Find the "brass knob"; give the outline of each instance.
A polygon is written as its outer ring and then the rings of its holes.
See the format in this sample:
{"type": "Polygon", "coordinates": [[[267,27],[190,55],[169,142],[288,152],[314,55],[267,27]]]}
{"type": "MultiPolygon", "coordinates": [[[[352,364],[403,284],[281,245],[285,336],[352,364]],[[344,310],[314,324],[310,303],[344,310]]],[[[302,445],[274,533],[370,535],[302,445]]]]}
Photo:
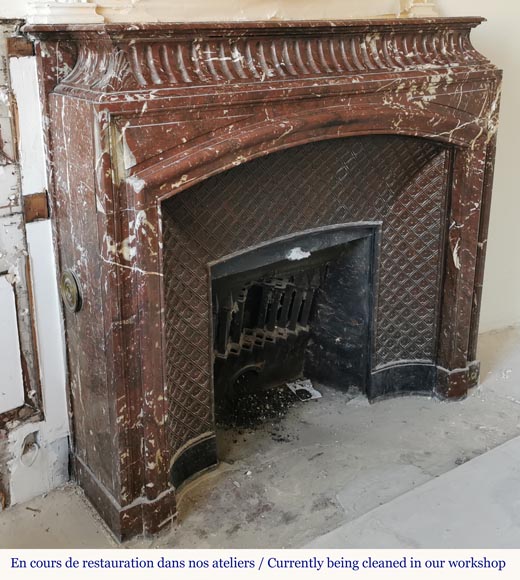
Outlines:
{"type": "Polygon", "coordinates": [[[79,282],[75,274],[70,269],[62,273],[60,281],[60,291],[62,299],[67,309],[71,312],[80,312],[83,303],[81,289],[79,282]]]}

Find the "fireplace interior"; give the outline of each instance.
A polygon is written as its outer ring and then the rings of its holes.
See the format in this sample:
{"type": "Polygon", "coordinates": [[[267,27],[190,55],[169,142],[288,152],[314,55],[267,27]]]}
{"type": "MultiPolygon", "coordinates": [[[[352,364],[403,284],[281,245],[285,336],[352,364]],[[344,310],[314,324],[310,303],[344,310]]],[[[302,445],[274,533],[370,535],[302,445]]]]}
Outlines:
{"type": "MultiPolygon", "coordinates": [[[[340,389],[359,388],[371,399],[398,392],[429,393],[434,387],[447,190],[450,149],[433,141],[405,136],[377,135],[328,140],[306,144],[267,155],[212,177],[163,203],[165,312],[170,414],[168,424],[173,447],[201,434],[201,419],[208,433],[214,432],[214,420],[226,424],[242,398],[304,377],[340,389]]],[[[181,455],[173,465],[172,480],[177,484],[217,461],[214,434],[181,455]]]]}
{"type": "Polygon", "coordinates": [[[283,238],[223,260],[211,266],[214,364],[213,375],[217,424],[229,422],[241,397],[246,403],[250,395],[292,381],[305,378],[330,384],[342,390],[357,387],[365,392],[369,367],[374,260],[374,237],[372,230],[377,231],[377,227],[339,226],[283,238]]]}

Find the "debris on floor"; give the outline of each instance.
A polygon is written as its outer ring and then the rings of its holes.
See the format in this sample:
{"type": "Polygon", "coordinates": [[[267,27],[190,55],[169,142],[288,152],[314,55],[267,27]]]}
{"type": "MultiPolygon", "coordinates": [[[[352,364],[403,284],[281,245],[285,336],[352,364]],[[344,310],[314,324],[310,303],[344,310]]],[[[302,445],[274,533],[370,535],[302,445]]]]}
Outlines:
{"type": "Polygon", "coordinates": [[[292,382],[288,382],[287,386],[301,401],[305,401],[314,399],[318,399],[322,397],[322,395],[319,391],[315,389],[312,383],[309,379],[302,379],[292,382]]]}
{"type": "Polygon", "coordinates": [[[217,418],[219,426],[226,429],[253,429],[270,420],[280,419],[286,415],[288,411],[294,404],[300,400],[288,387],[282,386],[260,391],[242,394],[235,397],[230,405],[219,409],[217,418]]]}
{"type": "MultiPolygon", "coordinates": [[[[390,531],[382,535],[401,547],[422,541],[424,547],[439,547],[440,542],[475,544],[489,533],[497,543],[519,542],[514,521],[499,508],[504,505],[510,514],[518,495],[517,486],[503,485],[499,469],[489,467],[487,452],[520,435],[519,411],[520,407],[520,328],[480,335],[483,384],[462,401],[449,402],[415,396],[369,403],[365,395],[354,391],[348,394],[316,383],[324,397],[304,404],[287,388],[279,390],[277,408],[265,422],[251,421],[253,428],[229,428],[217,430],[219,467],[195,480],[183,491],[179,519],[159,535],[131,540],[124,548],[299,548],[340,527],[341,545],[373,546],[382,529],[390,531]],[[476,501],[470,526],[457,516],[447,531],[443,512],[438,515],[441,498],[449,507],[476,501]],[[465,482],[479,481],[479,487],[464,484],[457,487],[451,478],[475,468],[465,482]],[[419,489],[430,482],[436,492],[439,504],[419,489]],[[410,537],[394,532],[408,521],[410,533],[420,532],[410,537]],[[438,519],[438,527],[417,517],[418,512],[438,519]],[[425,543],[428,530],[435,530],[434,542],[425,543]],[[489,527],[482,524],[483,509],[491,519],[489,527]],[[499,536],[495,530],[500,526],[507,526],[499,536]],[[443,475],[451,477],[443,487],[443,475]],[[478,498],[469,493],[475,487],[478,498]]],[[[116,548],[116,543],[79,488],[70,486],[0,513],[0,536],[3,548],[116,548]]],[[[516,446],[492,454],[510,475],[516,464],[503,460],[518,455],[516,446]]],[[[263,404],[253,397],[261,410],[263,404]]],[[[332,540],[326,547],[336,547],[332,540]]]]}

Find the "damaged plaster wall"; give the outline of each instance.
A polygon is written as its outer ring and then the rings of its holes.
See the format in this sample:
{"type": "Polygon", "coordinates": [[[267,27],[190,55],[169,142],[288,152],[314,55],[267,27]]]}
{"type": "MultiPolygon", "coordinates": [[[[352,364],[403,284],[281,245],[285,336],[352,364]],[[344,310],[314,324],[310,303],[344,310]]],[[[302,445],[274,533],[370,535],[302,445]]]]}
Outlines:
{"type": "Polygon", "coordinates": [[[2,370],[0,377],[0,508],[27,500],[67,481],[69,451],[64,348],[56,280],[56,272],[49,219],[25,225],[23,196],[46,190],[46,177],[35,56],[16,57],[9,54],[8,39],[14,36],[19,23],[3,21],[0,31],[0,322],[0,339],[2,370]]]}
{"type": "Polygon", "coordinates": [[[19,336],[18,348],[11,346],[10,351],[3,350],[0,358],[5,374],[0,380],[4,383],[0,389],[0,414],[19,406],[20,399],[27,397],[33,406],[38,406],[38,396],[36,392],[37,379],[35,365],[35,357],[32,339],[32,324],[27,279],[27,252],[24,228],[23,208],[21,197],[21,177],[17,158],[16,123],[14,100],[10,84],[9,61],[7,54],[7,38],[14,26],[9,24],[0,28],[0,128],[0,275],[2,299],[0,305],[3,324],[0,333],[0,341],[12,343],[11,336],[19,336]],[[24,396],[23,389],[24,381],[29,390],[24,396]],[[13,317],[12,307],[14,303],[16,307],[13,317]]]}

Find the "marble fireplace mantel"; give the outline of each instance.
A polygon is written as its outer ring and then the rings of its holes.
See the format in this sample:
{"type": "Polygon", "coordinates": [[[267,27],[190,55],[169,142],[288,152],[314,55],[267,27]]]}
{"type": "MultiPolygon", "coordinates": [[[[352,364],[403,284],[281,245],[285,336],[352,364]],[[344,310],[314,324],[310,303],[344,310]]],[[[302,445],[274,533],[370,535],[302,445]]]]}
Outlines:
{"type": "Polygon", "coordinates": [[[366,20],[362,21],[75,25],[29,25],[24,30],[36,43],[44,108],[48,121],[47,147],[56,239],[66,311],[66,325],[73,420],[75,476],[116,535],[123,539],[139,533],[154,533],[176,516],[176,491],[171,482],[172,466],[183,464],[188,479],[215,462],[194,459],[195,452],[207,453],[214,441],[210,357],[185,362],[187,371],[174,387],[175,368],[167,372],[167,339],[162,206],[177,194],[254,159],[301,145],[345,137],[388,136],[417,138],[443,150],[442,222],[434,245],[438,250],[438,275],[433,283],[434,321],[428,331],[433,347],[426,358],[388,362],[372,369],[373,380],[384,386],[391,380],[397,385],[392,392],[412,391],[406,365],[438,396],[460,398],[479,381],[476,342],[490,201],[501,73],[471,45],[470,30],[482,22],[481,18],[366,20]],[[198,387],[175,398],[172,412],[172,393],[184,380],[198,387]]]}

